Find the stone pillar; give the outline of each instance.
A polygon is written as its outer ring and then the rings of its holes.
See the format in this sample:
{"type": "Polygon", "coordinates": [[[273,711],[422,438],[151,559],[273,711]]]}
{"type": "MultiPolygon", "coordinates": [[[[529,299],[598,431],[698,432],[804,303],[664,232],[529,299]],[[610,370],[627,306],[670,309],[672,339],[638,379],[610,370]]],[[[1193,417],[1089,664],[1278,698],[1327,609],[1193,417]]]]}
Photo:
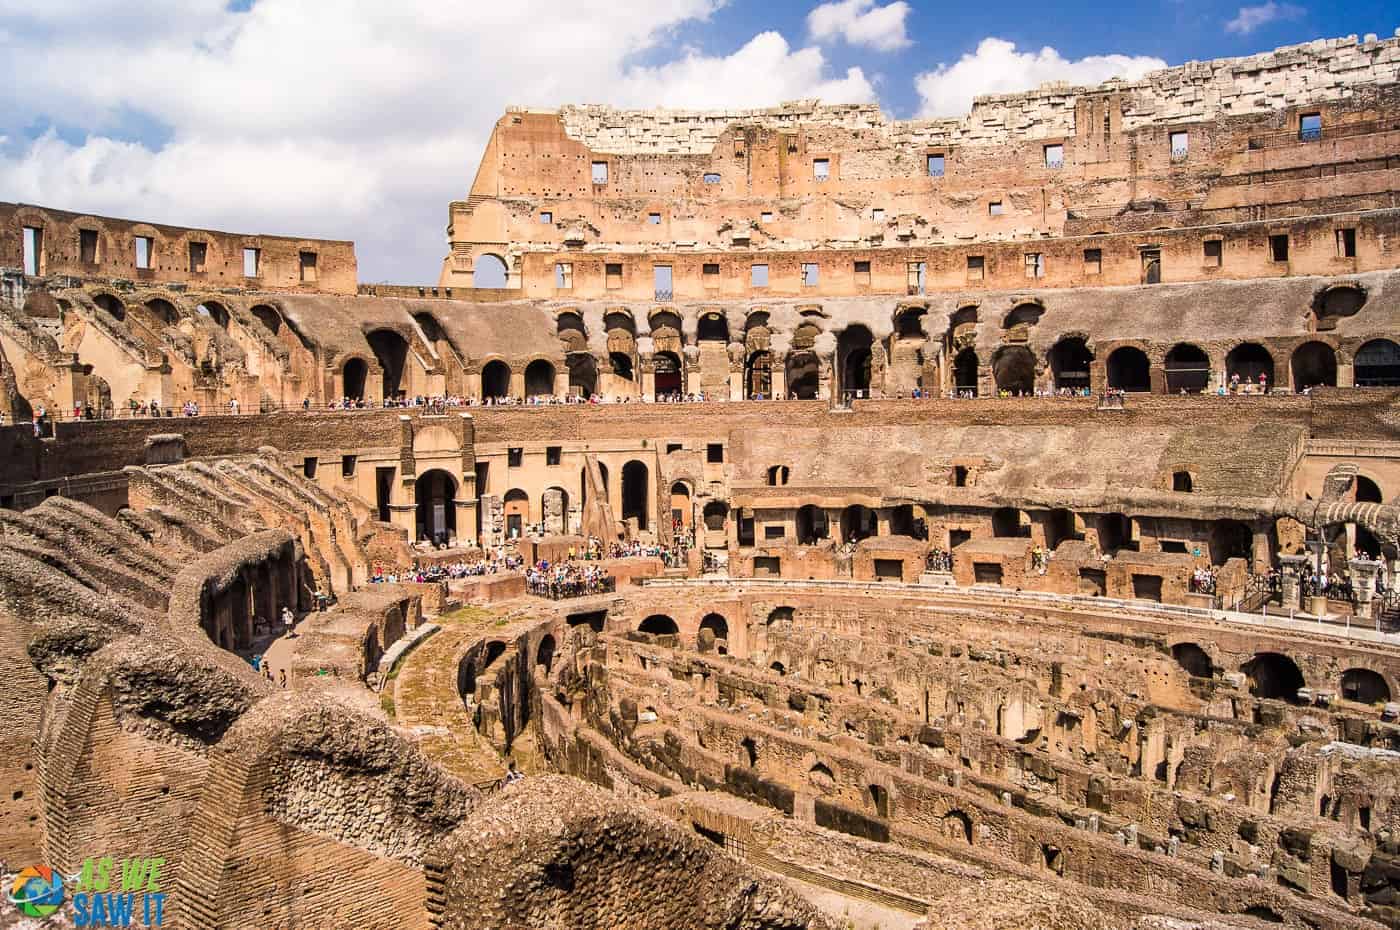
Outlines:
{"type": "Polygon", "coordinates": [[[557,488],[550,488],[545,491],[542,498],[542,502],[544,531],[546,535],[562,535],[566,532],[565,521],[566,515],[564,503],[563,492],[557,488]]]}
{"type": "Polygon", "coordinates": [[[1280,554],[1278,556],[1281,568],[1281,603],[1284,610],[1293,611],[1301,609],[1301,577],[1308,569],[1309,556],[1304,555],[1280,554]]]}
{"type": "Polygon", "coordinates": [[[504,515],[502,497],[495,495],[484,495],[479,498],[482,526],[480,543],[483,547],[500,546],[504,540],[504,515]]]}
{"type": "Polygon", "coordinates": [[[1369,617],[1371,613],[1371,605],[1376,592],[1376,580],[1382,564],[1379,560],[1361,559],[1350,559],[1348,565],[1350,569],[1352,581],[1357,598],[1357,618],[1369,617]]]}
{"type": "MultiPolygon", "coordinates": [[[[1306,540],[1305,545],[1311,555],[1311,569],[1316,575],[1320,575],[1322,570],[1322,560],[1326,545],[1325,540],[1318,538],[1306,540]]],[[[1312,597],[1305,607],[1308,611],[1316,616],[1323,616],[1326,612],[1326,598],[1320,594],[1312,597]]]]}

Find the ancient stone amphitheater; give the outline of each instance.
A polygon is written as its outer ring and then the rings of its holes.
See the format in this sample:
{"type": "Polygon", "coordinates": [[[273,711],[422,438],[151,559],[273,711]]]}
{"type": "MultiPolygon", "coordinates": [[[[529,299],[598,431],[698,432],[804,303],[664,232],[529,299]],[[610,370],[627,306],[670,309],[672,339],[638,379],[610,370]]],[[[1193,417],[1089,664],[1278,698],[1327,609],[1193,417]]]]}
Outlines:
{"type": "Polygon", "coordinates": [[[449,205],[450,253],[434,286],[358,285],[352,244],[177,228],[25,205],[0,208],[0,694],[0,854],[6,874],[42,862],[71,877],[91,858],[161,857],[167,926],[195,928],[1210,928],[1400,927],[1400,216],[1400,41],[1368,35],[1160,71],[1140,80],[981,98],[965,119],[893,122],[874,108],[802,104],[745,112],[507,111],[465,199],[449,205]]]}

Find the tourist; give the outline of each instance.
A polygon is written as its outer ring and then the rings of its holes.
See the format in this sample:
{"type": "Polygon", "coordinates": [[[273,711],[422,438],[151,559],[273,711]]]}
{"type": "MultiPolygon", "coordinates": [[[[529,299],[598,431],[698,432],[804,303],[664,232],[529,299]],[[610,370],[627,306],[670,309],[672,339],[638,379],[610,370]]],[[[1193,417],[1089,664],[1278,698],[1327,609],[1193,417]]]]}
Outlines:
{"type": "Polygon", "coordinates": [[[290,607],[284,606],[282,610],[281,618],[286,631],[286,635],[290,638],[295,638],[296,634],[294,630],[294,625],[295,619],[290,607]]]}

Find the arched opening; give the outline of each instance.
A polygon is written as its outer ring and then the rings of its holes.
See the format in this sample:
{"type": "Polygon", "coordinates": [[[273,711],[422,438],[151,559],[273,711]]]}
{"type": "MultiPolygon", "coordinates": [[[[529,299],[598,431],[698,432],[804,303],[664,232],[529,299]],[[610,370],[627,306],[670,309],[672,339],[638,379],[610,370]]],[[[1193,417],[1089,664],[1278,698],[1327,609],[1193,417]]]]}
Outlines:
{"type": "Polygon", "coordinates": [[[1265,699],[1279,699],[1296,702],[1298,690],[1305,686],[1304,678],[1299,668],[1293,660],[1279,653],[1265,652],[1257,654],[1240,668],[1249,680],[1251,695],[1265,699]]]}
{"type": "Polygon", "coordinates": [[[796,515],[796,531],[798,545],[815,545],[829,537],[829,523],[826,511],[822,508],[809,504],[799,508],[796,515]]]}
{"type": "Polygon", "coordinates": [[[1123,346],[1111,353],[1107,361],[1107,382],[1109,388],[1126,392],[1146,392],[1151,390],[1150,368],[1147,356],[1142,350],[1131,346],[1123,346]]]}
{"type": "Polygon", "coordinates": [[[484,365],[481,372],[482,394],[483,399],[501,399],[509,397],[510,391],[511,372],[509,368],[503,361],[494,360],[484,365]]]}
{"type": "Polygon", "coordinates": [[[527,366],[525,372],[525,392],[527,397],[554,396],[555,368],[550,362],[538,358],[527,366]]]}
{"type": "Polygon", "coordinates": [[[820,374],[820,363],[817,355],[809,351],[790,353],[786,365],[786,386],[791,398],[803,400],[815,399],[819,396],[820,374]]]}
{"type": "Polygon", "coordinates": [[[1048,512],[1045,523],[1046,546],[1053,552],[1063,542],[1067,540],[1082,538],[1077,532],[1075,516],[1072,511],[1062,508],[1055,508],[1048,512]]]}
{"type": "Polygon", "coordinates": [[[459,666],[457,680],[458,692],[466,708],[470,709],[474,702],[477,682],[477,670],[474,661],[464,661],[459,666]]]}
{"type": "Polygon", "coordinates": [[[755,740],[751,737],[745,737],[740,743],[740,763],[752,768],[757,766],[758,758],[758,752],[755,740]]]}
{"type": "Polygon", "coordinates": [[[1335,350],[1327,344],[1316,341],[1310,341],[1299,346],[1294,352],[1290,361],[1290,370],[1294,392],[1301,392],[1309,388],[1326,386],[1335,388],[1337,381],[1337,362],[1335,350]]]}
{"type": "Polygon", "coordinates": [[[404,337],[392,330],[381,329],[370,332],[366,337],[383,371],[383,397],[387,399],[399,397],[404,387],[403,380],[408,351],[408,344],[404,337]]]}
{"type": "Polygon", "coordinates": [[[413,319],[420,329],[425,340],[434,344],[445,340],[446,336],[439,322],[433,314],[425,311],[420,311],[412,314],[413,319]]]}
{"type": "Polygon", "coordinates": [[[1197,644],[1188,642],[1174,645],[1171,649],[1172,657],[1177,663],[1188,675],[1198,678],[1213,678],[1215,669],[1208,653],[1197,644]]]}
{"type": "Polygon", "coordinates": [[[842,512],[840,525],[843,543],[853,543],[877,535],[878,529],[878,523],[875,511],[862,505],[857,504],[846,507],[842,512]]]}
{"type": "Polygon", "coordinates": [[[1006,316],[1003,321],[1003,329],[1010,330],[1022,325],[1028,327],[1036,324],[1045,312],[1044,307],[1036,303],[1022,303],[1015,306],[1006,316]]]}
{"type": "Polygon", "coordinates": [[[1176,394],[1183,393],[1202,393],[1208,389],[1210,378],[1210,363],[1207,353],[1195,344],[1181,343],[1171,347],[1165,358],[1165,369],[1167,392],[1176,394]]]}
{"type": "Polygon", "coordinates": [[[869,793],[872,805],[878,817],[886,819],[890,818],[890,803],[888,790],[882,786],[873,784],[868,786],[869,793]]]}
{"type": "Polygon", "coordinates": [[[1388,339],[1375,339],[1364,343],[1358,350],[1354,359],[1354,383],[1359,387],[1400,386],[1400,345],[1388,339]]]}
{"type": "Polygon", "coordinates": [[[1356,315],[1367,301],[1366,292],[1359,287],[1344,285],[1335,285],[1327,288],[1315,298],[1312,305],[1318,331],[1328,331],[1335,330],[1339,320],[1356,315]]]}
{"type": "Polygon", "coordinates": [[[1341,692],[1344,699],[1362,704],[1382,704],[1391,701],[1391,691],[1383,676],[1373,670],[1362,668],[1351,668],[1344,671],[1341,677],[1341,692]]]}
{"type": "Polygon", "coordinates": [[[145,302],[145,307],[154,319],[158,328],[164,326],[175,325],[179,320],[179,314],[173,304],[166,300],[159,298],[155,298],[145,302]]]}
{"type": "Polygon", "coordinates": [[[723,501],[712,500],[707,502],[702,512],[702,518],[707,530],[712,531],[724,531],[729,508],[723,501]]]}
{"type": "Polygon", "coordinates": [[[786,669],[782,662],[778,661],[773,661],[768,668],[783,677],[786,673],[786,669]]]}
{"type": "Polygon", "coordinates": [[[490,252],[476,256],[473,266],[473,288],[481,288],[502,289],[507,286],[507,265],[503,258],[490,252]]]}
{"type": "Polygon", "coordinates": [[[670,504],[673,532],[679,534],[687,535],[693,523],[693,517],[690,488],[683,482],[676,482],[671,486],[670,499],[670,504]]]}
{"type": "Polygon", "coordinates": [[[1379,540],[1371,531],[1358,524],[1355,528],[1355,548],[1371,560],[1379,560],[1382,556],[1382,548],[1379,540]]]}
{"type": "Polygon", "coordinates": [[[899,311],[896,317],[895,324],[896,337],[900,339],[912,339],[921,340],[927,337],[923,328],[923,319],[927,312],[927,308],[915,306],[905,308],[899,311]]]}
{"type": "Polygon", "coordinates": [[[679,629],[676,623],[671,617],[659,614],[649,616],[643,620],[639,627],[639,632],[657,636],[668,635],[673,636],[678,635],[679,629]]]}
{"type": "Polygon", "coordinates": [[[222,328],[227,329],[229,324],[230,316],[226,308],[217,302],[211,301],[206,301],[199,304],[196,308],[196,314],[210,319],[222,328]]]}
{"type": "Polygon", "coordinates": [[[960,810],[952,810],[942,817],[942,833],[947,838],[962,841],[972,845],[973,839],[973,830],[971,818],[964,812],[960,810]]]}
{"type": "Polygon", "coordinates": [[[1354,494],[1356,503],[1383,503],[1383,494],[1375,481],[1363,475],[1357,475],[1355,479],[1355,487],[1354,494]]]}
{"type": "Polygon", "coordinates": [[[809,768],[808,779],[809,783],[820,792],[826,793],[836,789],[836,782],[833,771],[825,763],[817,762],[809,768]]]}
{"type": "Polygon", "coordinates": [[[566,358],[570,391],[586,398],[596,393],[597,389],[597,365],[594,356],[587,351],[571,352],[566,358]]]}
{"type": "Polygon", "coordinates": [[[766,623],[767,626],[771,627],[777,624],[791,625],[795,616],[795,608],[788,606],[780,606],[773,609],[769,614],[766,623]]]}
{"type": "Polygon", "coordinates": [[[582,318],[577,311],[568,310],[560,312],[556,318],[556,332],[565,351],[570,352],[585,351],[587,347],[586,327],[582,318]]]}
{"type": "Polygon", "coordinates": [[[645,464],[634,459],[624,465],[622,473],[622,518],[625,521],[636,517],[638,531],[645,531],[648,527],[648,470],[645,464]]]}
{"type": "Polygon", "coordinates": [[[545,634],[538,647],[536,657],[536,666],[543,666],[547,675],[551,671],[556,647],[555,638],[550,634],[545,634]]]}
{"type": "Polygon", "coordinates": [[[978,392],[978,384],[979,360],[975,351],[969,347],[958,353],[954,360],[954,382],[956,391],[960,394],[968,394],[975,397],[978,392]]]}
{"type": "Polygon", "coordinates": [[[1172,483],[1172,488],[1173,492],[1190,493],[1194,491],[1194,480],[1190,472],[1182,470],[1173,472],[1172,483]]]}
{"type": "Polygon", "coordinates": [[[1007,538],[1026,537],[1030,535],[1030,526],[1023,522],[1023,513],[1019,509],[1007,507],[995,509],[992,515],[992,522],[993,536],[1001,538],[1007,538]]]}
{"type": "Polygon", "coordinates": [[[682,393],[683,389],[682,366],[680,358],[673,352],[656,352],[653,358],[654,366],[655,395],[660,396],[682,393]]]}
{"type": "Polygon", "coordinates": [[[361,358],[351,358],[345,362],[342,375],[343,391],[343,396],[355,401],[363,400],[368,372],[368,364],[361,358]]]}
{"type": "Polygon", "coordinates": [[[998,347],[992,358],[993,375],[998,391],[1005,391],[1015,395],[1030,395],[1034,393],[1035,385],[1036,362],[1034,355],[1027,347],[1018,345],[998,347]]]}
{"type": "Polygon", "coordinates": [[[1232,383],[1249,383],[1268,387],[1274,384],[1274,363],[1271,355],[1263,346],[1256,343],[1242,343],[1231,350],[1226,359],[1226,378],[1232,383]]]}
{"type": "Polygon", "coordinates": [[[713,312],[701,315],[697,327],[697,341],[715,341],[728,344],[729,339],[729,332],[726,318],[722,313],[713,312]]]}
{"type": "Polygon", "coordinates": [[[620,352],[612,352],[609,356],[614,376],[632,383],[635,379],[632,358],[628,355],[620,352]]]}
{"type": "Polygon", "coordinates": [[[1251,560],[1253,540],[1253,533],[1246,524],[1235,520],[1219,520],[1213,524],[1211,534],[1211,563],[1217,566],[1223,565],[1231,558],[1244,558],[1247,562],[1251,560]]]}
{"type": "Polygon", "coordinates": [[[768,350],[759,350],[749,354],[745,362],[744,382],[745,386],[745,398],[751,399],[772,397],[771,378],[772,356],[768,350]]]}
{"type": "Polygon", "coordinates": [[[776,465],[767,468],[767,482],[768,486],[783,486],[788,483],[790,471],[787,465],[776,465]]]}
{"type": "Polygon", "coordinates": [[[869,397],[871,386],[872,354],[873,338],[869,329],[861,325],[851,325],[842,332],[838,341],[838,356],[840,360],[841,396],[845,401],[857,397],[869,397]]]}
{"type": "Polygon", "coordinates": [[[415,538],[421,540],[426,539],[436,543],[444,543],[456,538],[456,510],[454,501],[457,490],[457,481],[449,472],[439,469],[432,469],[417,477],[415,484],[416,526],[415,538]]]}
{"type": "Polygon", "coordinates": [[[528,494],[522,489],[517,488],[509,490],[504,496],[502,509],[507,539],[518,539],[522,537],[529,522],[529,501],[528,494]]]}
{"type": "Polygon", "coordinates": [[[281,315],[272,307],[265,305],[254,305],[250,311],[268,331],[274,335],[279,335],[282,325],[281,315]]]}
{"type": "Polygon", "coordinates": [[[557,486],[552,486],[544,490],[541,499],[542,517],[545,535],[567,535],[570,531],[569,519],[570,509],[570,496],[564,488],[557,486]]]}
{"type": "Polygon", "coordinates": [[[1083,391],[1090,387],[1090,367],[1094,358],[1084,339],[1079,337],[1068,337],[1060,340],[1053,346],[1049,354],[1049,362],[1054,380],[1055,390],[1083,391]]]}
{"type": "Polygon", "coordinates": [[[728,626],[726,619],[722,615],[715,613],[709,613],[703,619],[699,628],[701,632],[708,630],[712,632],[716,641],[716,648],[720,654],[727,654],[728,626]]]}
{"type": "Polygon", "coordinates": [[[106,311],[114,318],[120,322],[126,319],[126,307],[118,298],[110,294],[100,294],[93,298],[94,304],[106,311]]]}

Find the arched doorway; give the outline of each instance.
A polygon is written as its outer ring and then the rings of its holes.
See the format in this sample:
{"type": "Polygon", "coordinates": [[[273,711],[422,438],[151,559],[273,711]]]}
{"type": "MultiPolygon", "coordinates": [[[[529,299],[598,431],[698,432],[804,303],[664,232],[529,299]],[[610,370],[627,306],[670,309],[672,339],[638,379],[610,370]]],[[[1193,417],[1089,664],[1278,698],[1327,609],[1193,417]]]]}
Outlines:
{"type": "Polygon", "coordinates": [[[1107,382],[1110,389],[1128,392],[1147,392],[1151,390],[1150,368],[1147,356],[1141,349],[1131,346],[1123,346],[1111,353],[1107,361],[1107,382]]]}
{"type": "Polygon", "coordinates": [[[252,307],[250,311],[269,332],[274,335],[280,334],[282,323],[282,318],[276,309],[266,305],[257,305],[252,307]]]}
{"type": "Polygon", "coordinates": [[[1257,654],[1240,668],[1249,680],[1251,695],[1265,699],[1279,699],[1297,703],[1297,691],[1304,686],[1305,680],[1297,664],[1287,656],[1277,653],[1265,652],[1257,654]]]}
{"type": "Polygon", "coordinates": [[[619,352],[613,352],[608,356],[612,367],[614,376],[628,382],[635,381],[633,361],[629,355],[619,352]]]}
{"type": "Polygon", "coordinates": [[[1217,520],[1211,529],[1211,560],[1213,565],[1222,566],[1231,558],[1242,558],[1249,562],[1252,557],[1253,535],[1248,525],[1238,520],[1217,520]]]}
{"type": "Polygon", "coordinates": [[[550,634],[545,634],[538,647],[536,657],[536,666],[542,666],[547,674],[551,671],[556,647],[555,638],[550,634]]]}
{"type": "Polygon", "coordinates": [[[551,363],[542,359],[537,359],[529,364],[525,370],[525,392],[527,397],[542,397],[554,395],[555,369],[551,363]]]}
{"type": "Polygon", "coordinates": [[[484,366],[481,373],[482,393],[483,399],[502,399],[510,396],[511,371],[503,361],[493,360],[484,366]]]}
{"type": "Polygon", "coordinates": [[[1358,350],[1354,359],[1354,383],[1359,387],[1400,386],[1400,345],[1388,339],[1375,339],[1364,343],[1358,350]]]}
{"type": "Polygon", "coordinates": [[[566,535],[570,533],[570,496],[564,488],[557,486],[552,486],[544,490],[541,499],[541,514],[545,535],[566,535]]]}
{"type": "Polygon", "coordinates": [[[1005,391],[1015,395],[1030,395],[1034,393],[1035,387],[1036,359],[1034,355],[1026,346],[1004,346],[996,350],[992,358],[993,375],[998,391],[1005,391]]]}
{"type": "Polygon", "coordinates": [[[529,500],[528,495],[524,490],[516,488],[508,491],[503,498],[503,513],[506,535],[507,539],[517,539],[524,536],[529,520],[529,500]]]}
{"type": "Polygon", "coordinates": [[[571,352],[566,359],[568,370],[569,387],[571,391],[586,398],[596,393],[597,389],[597,365],[594,357],[589,351],[571,352]]]}
{"type": "Polygon", "coordinates": [[[1337,382],[1337,363],[1335,350],[1327,344],[1316,341],[1309,341],[1299,346],[1294,352],[1290,361],[1290,369],[1294,392],[1301,392],[1309,388],[1323,386],[1335,387],[1337,382]]]}
{"type": "Polygon", "coordinates": [[[1261,383],[1271,388],[1275,382],[1274,373],[1274,364],[1272,356],[1263,346],[1256,343],[1242,343],[1231,350],[1226,359],[1226,377],[1229,382],[1251,383],[1257,385],[1261,383]]]}
{"type": "Polygon", "coordinates": [[[954,360],[954,382],[956,391],[960,394],[967,394],[977,397],[978,389],[979,360],[975,351],[969,347],[958,353],[954,360]]]}
{"type": "Polygon", "coordinates": [[[473,267],[473,288],[481,288],[502,289],[506,287],[508,275],[506,262],[500,256],[489,253],[484,253],[476,257],[473,267]]]}
{"type": "Polygon", "coordinates": [[[809,504],[799,508],[796,515],[796,530],[798,545],[816,545],[819,541],[829,538],[829,524],[827,514],[823,508],[809,504]]]}
{"type": "Polygon", "coordinates": [[[126,309],[124,304],[116,297],[110,294],[99,294],[92,299],[96,305],[105,310],[118,321],[124,321],[126,317],[126,309]]]}
{"type": "Polygon", "coordinates": [[[718,613],[710,613],[705,616],[700,625],[700,631],[709,630],[713,633],[716,640],[717,650],[720,654],[727,654],[728,626],[726,619],[718,613]]]}
{"type": "Polygon", "coordinates": [[[1186,642],[1174,645],[1171,649],[1171,654],[1180,667],[1190,676],[1200,678],[1212,678],[1214,674],[1214,666],[1208,654],[1198,644],[1186,642]]]}
{"type": "Polygon", "coordinates": [[[806,400],[815,399],[819,396],[820,374],[820,363],[817,355],[809,351],[790,353],[786,365],[786,382],[789,395],[795,399],[806,400]]]}
{"type": "Polygon", "coordinates": [[[745,363],[745,395],[747,399],[765,398],[771,399],[772,395],[771,384],[771,353],[766,350],[761,350],[750,353],[745,363]]]}
{"type": "Polygon", "coordinates": [[[636,460],[625,463],[622,472],[622,517],[624,521],[636,517],[639,532],[648,529],[648,470],[645,464],[636,460]]]}
{"type": "Polygon", "coordinates": [[[397,398],[405,386],[402,384],[408,352],[408,344],[404,337],[392,330],[380,329],[369,333],[366,338],[376,357],[383,372],[383,398],[397,398]]]}
{"type": "Polygon", "coordinates": [[[196,306],[197,315],[210,319],[223,329],[227,329],[230,321],[230,316],[226,308],[214,301],[205,301],[196,306]]]}
{"type": "Polygon", "coordinates": [[[415,482],[416,523],[415,538],[419,540],[427,539],[435,543],[446,542],[456,538],[456,510],[454,502],[457,490],[457,481],[449,472],[439,469],[432,469],[420,475],[415,482]]]}
{"type": "Polygon", "coordinates": [[[1341,677],[1341,691],[1344,699],[1365,704],[1375,704],[1386,703],[1391,700],[1391,691],[1383,676],[1373,670],[1362,668],[1351,668],[1344,671],[1341,677]]]}
{"type": "Polygon", "coordinates": [[[876,536],[878,532],[878,522],[875,512],[869,508],[859,504],[849,506],[843,510],[841,518],[841,530],[843,543],[851,543],[876,536]]]}
{"type": "Polygon", "coordinates": [[[670,507],[673,535],[689,537],[693,522],[693,511],[690,488],[684,483],[679,481],[672,484],[670,495],[670,507]]]}
{"type": "Polygon", "coordinates": [[[841,397],[845,402],[858,397],[869,397],[871,387],[873,338],[869,329],[859,324],[847,327],[842,333],[838,341],[837,357],[840,361],[841,397]]]}
{"type": "Polygon", "coordinates": [[[646,617],[639,626],[639,632],[655,635],[668,635],[673,636],[678,635],[679,629],[675,621],[667,615],[657,614],[646,617]]]}
{"type": "Polygon", "coordinates": [[[1165,358],[1165,370],[1167,391],[1174,394],[1185,393],[1202,393],[1208,389],[1210,378],[1210,363],[1206,352],[1196,345],[1188,343],[1180,343],[1171,348],[1165,358]]]}
{"type": "Polygon", "coordinates": [[[1094,357],[1088,348],[1085,339],[1078,337],[1068,337],[1060,340],[1053,346],[1049,354],[1049,362],[1054,380],[1055,390],[1083,391],[1090,387],[1090,368],[1094,357]]]}
{"type": "Polygon", "coordinates": [[[1370,478],[1363,475],[1357,475],[1355,480],[1354,495],[1355,501],[1359,503],[1383,503],[1383,494],[1377,483],[1370,478]]]}
{"type": "Polygon", "coordinates": [[[679,394],[683,392],[682,363],[674,352],[656,352],[653,358],[654,363],[655,395],[660,396],[679,394]]]}
{"type": "Polygon", "coordinates": [[[342,375],[343,396],[355,401],[363,400],[368,371],[367,363],[363,359],[353,358],[345,362],[342,375]]]}
{"type": "Polygon", "coordinates": [[[729,340],[729,332],[726,318],[723,314],[716,312],[710,312],[700,317],[697,326],[697,342],[713,341],[727,344],[729,340]]]}

